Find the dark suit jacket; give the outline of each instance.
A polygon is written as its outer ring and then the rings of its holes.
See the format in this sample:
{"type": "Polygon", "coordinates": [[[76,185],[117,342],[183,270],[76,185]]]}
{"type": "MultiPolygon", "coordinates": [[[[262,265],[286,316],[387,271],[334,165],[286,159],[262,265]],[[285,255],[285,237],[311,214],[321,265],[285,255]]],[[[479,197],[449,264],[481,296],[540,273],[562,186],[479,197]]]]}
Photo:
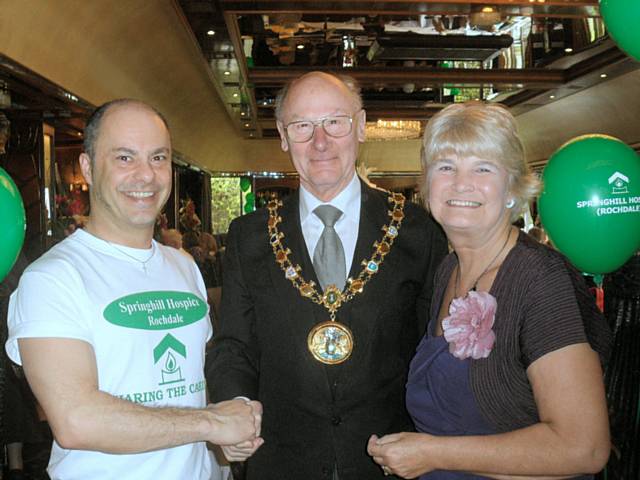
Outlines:
{"type": "MultiPolygon", "coordinates": [[[[336,319],[352,329],[355,345],[351,357],[343,364],[327,366],[316,361],[307,349],[307,335],[314,325],[329,319],[328,311],[298,293],[276,262],[267,235],[267,210],[263,209],[235,220],[229,230],[225,258],[220,325],[211,354],[208,380],[212,398],[216,401],[242,396],[260,400],[264,408],[262,433],[265,443],[247,463],[247,479],[252,480],[311,480],[330,479],[336,464],[340,480],[362,480],[383,478],[382,471],[365,452],[370,434],[381,435],[414,429],[405,408],[404,394],[408,365],[425,330],[432,291],[432,276],[446,252],[446,242],[439,228],[421,208],[407,203],[399,235],[378,272],[358,295],[338,310],[336,319]]],[[[389,221],[387,195],[363,184],[358,238],[350,274],[354,279],[361,269],[361,261],[371,257],[374,242],[383,236],[381,227],[389,221]]],[[[283,244],[292,250],[291,261],[301,266],[303,277],[318,284],[300,226],[298,194],[285,201],[279,213],[283,220],[279,227],[285,235],[283,244]]]]}

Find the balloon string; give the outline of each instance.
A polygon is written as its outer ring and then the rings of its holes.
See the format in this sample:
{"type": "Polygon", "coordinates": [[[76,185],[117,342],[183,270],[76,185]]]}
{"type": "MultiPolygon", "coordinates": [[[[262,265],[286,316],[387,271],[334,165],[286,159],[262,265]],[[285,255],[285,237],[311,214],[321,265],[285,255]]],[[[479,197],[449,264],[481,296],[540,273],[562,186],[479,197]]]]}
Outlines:
{"type": "Polygon", "coordinates": [[[595,296],[595,299],[597,307],[599,308],[601,312],[604,312],[604,291],[601,285],[602,284],[598,285],[598,286],[590,288],[591,293],[595,296]]]}

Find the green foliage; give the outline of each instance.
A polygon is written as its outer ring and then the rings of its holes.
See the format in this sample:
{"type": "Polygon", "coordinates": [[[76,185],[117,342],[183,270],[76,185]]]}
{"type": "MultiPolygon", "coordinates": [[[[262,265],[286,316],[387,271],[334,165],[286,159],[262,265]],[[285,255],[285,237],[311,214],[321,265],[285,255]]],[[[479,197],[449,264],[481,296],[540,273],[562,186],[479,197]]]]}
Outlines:
{"type": "Polygon", "coordinates": [[[240,178],[236,177],[211,177],[212,203],[212,221],[214,234],[226,233],[232,220],[241,214],[241,201],[240,178]]]}

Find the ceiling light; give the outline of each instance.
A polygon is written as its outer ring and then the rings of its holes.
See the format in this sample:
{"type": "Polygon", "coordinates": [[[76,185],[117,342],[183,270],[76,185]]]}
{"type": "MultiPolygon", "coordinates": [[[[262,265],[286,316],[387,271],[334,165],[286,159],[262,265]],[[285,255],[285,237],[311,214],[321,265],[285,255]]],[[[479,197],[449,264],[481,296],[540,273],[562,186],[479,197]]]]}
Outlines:
{"type": "Polygon", "coordinates": [[[555,99],[555,95],[550,95],[549,98],[551,99],[555,99]]]}
{"type": "Polygon", "coordinates": [[[237,93],[233,93],[232,97],[233,96],[235,98],[236,98],[240,95],[237,93]]]}
{"type": "Polygon", "coordinates": [[[231,74],[231,72],[227,70],[228,71],[224,71],[224,75],[227,76],[231,74]]]}
{"type": "Polygon", "coordinates": [[[481,9],[481,12],[486,13],[490,13],[494,12],[494,8],[489,6],[486,6],[481,9]]]}
{"type": "Polygon", "coordinates": [[[573,48],[569,47],[568,47],[563,50],[567,53],[569,53],[573,52],[573,48]]]}
{"type": "Polygon", "coordinates": [[[301,50],[305,48],[306,47],[302,44],[298,44],[297,47],[297,49],[301,50]]]}
{"type": "Polygon", "coordinates": [[[600,78],[607,78],[607,74],[606,73],[602,73],[601,75],[600,73],[600,78]]]}
{"type": "Polygon", "coordinates": [[[212,36],[216,35],[215,34],[215,31],[213,30],[208,30],[207,33],[207,35],[212,36]]]}
{"type": "Polygon", "coordinates": [[[240,114],[241,116],[245,116],[245,112],[240,112],[240,114]]]}
{"type": "Polygon", "coordinates": [[[244,126],[246,127],[250,127],[250,124],[249,123],[245,123],[244,126]]]}

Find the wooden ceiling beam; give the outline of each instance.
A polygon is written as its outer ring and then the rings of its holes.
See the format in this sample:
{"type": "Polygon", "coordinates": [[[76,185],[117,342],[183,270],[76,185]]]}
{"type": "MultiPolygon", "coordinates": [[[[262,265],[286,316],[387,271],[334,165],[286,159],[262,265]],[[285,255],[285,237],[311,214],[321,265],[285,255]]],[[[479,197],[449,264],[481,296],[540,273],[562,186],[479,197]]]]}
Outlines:
{"type": "Polygon", "coordinates": [[[264,67],[256,67],[249,70],[249,83],[261,87],[279,87],[305,73],[318,70],[349,75],[356,79],[362,87],[399,86],[409,83],[413,83],[423,86],[437,86],[445,84],[456,86],[505,85],[517,85],[517,88],[556,88],[565,84],[565,75],[563,70],[557,69],[451,69],[416,67],[401,68],[389,68],[361,67],[350,69],[336,69],[309,67],[268,68],[264,67]]]}
{"type": "MultiPolygon", "coordinates": [[[[468,14],[476,7],[487,4],[487,0],[438,0],[434,2],[411,0],[339,0],[320,2],[316,0],[220,0],[221,7],[226,13],[243,14],[264,14],[287,13],[374,15],[461,15],[468,14]]],[[[547,0],[543,3],[526,0],[491,0],[489,4],[498,6],[503,15],[537,16],[561,18],[582,18],[599,16],[598,0],[547,0]]]]}

